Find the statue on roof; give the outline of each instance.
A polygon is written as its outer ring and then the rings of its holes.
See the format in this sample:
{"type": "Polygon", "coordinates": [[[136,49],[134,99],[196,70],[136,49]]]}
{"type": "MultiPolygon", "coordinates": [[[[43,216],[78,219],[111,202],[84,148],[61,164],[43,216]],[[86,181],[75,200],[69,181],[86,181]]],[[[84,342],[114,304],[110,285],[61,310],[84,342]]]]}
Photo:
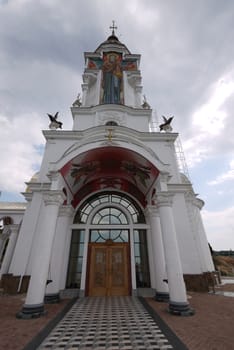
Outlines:
{"type": "Polygon", "coordinates": [[[74,107],[80,107],[82,104],[81,100],[80,93],[78,94],[76,99],[72,105],[74,107]]]}
{"type": "Polygon", "coordinates": [[[59,128],[62,129],[62,125],[63,123],[57,120],[59,112],[56,112],[54,116],[50,114],[47,113],[48,116],[51,122],[50,121],[49,127],[50,129],[55,130],[59,128]]]}
{"type": "Polygon", "coordinates": [[[164,116],[162,116],[164,121],[164,123],[160,125],[159,124],[160,131],[171,132],[173,130],[170,124],[171,124],[172,120],[174,117],[174,116],[167,118],[164,116]]]}
{"type": "Polygon", "coordinates": [[[143,95],[143,102],[142,107],[145,109],[150,109],[151,108],[148,102],[147,101],[146,97],[147,96],[143,95]]]}

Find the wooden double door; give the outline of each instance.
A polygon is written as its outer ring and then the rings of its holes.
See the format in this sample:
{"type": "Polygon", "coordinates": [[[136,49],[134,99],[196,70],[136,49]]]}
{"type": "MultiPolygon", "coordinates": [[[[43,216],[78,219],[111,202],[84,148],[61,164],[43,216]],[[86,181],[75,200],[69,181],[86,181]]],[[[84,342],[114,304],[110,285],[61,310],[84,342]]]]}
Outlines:
{"type": "Polygon", "coordinates": [[[105,243],[89,243],[89,258],[88,281],[88,296],[115,296],[130,295],[130,272],[129,243],[114,243],[110,240],[105,243]]]}

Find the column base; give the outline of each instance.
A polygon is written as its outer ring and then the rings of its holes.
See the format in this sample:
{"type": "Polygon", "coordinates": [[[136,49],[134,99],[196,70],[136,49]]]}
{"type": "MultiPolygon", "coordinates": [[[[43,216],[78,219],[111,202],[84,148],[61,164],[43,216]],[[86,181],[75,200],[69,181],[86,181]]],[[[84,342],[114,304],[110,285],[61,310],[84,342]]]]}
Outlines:
{"type": "Polygon", "coordinates": [[[169,300],[169,293],[165,292],[160,292],[156,291],[156,293],[154,299],[159,302],[168,302],[169,300]]]}
{"type": "Polygon", "coordinates": [[[55,293],[51,294],[46,294],[44,298],[45,305],[46,304],[53,304],[58,303],[60,302],[60,298],[59,293],[55,293]]]}
{"type": "Polygon", "coordinates": [[[185,316],[191,316],[195,314],[195,310],[191,308],[189,304],[187,303],[180,302],[176,302],[170,301],[169,304],[169,313],[174,314],[172,315],[185,316]]]}
{"type": "Polygon", "coordinates": [[[44,304],[38,304],[34,305],[24,305],[21,311],[16,314],[16,318],[21,319],[27,319],[38,318],[45,315],[47,313],[44,309],[44,304]]]}

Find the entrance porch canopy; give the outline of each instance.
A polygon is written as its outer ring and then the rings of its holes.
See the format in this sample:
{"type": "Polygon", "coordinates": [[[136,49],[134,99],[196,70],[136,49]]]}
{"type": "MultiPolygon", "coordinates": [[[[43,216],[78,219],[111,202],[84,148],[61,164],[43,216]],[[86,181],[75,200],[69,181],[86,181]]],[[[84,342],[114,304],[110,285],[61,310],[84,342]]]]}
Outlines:
{"type": "Polygon", "coordinates": [[[137,198],[144,207],[146,204],[146,197],[158,177],[159,171],[151,162],[137,152],[125,148],[112,146],[114,147],[103,147],[97,148],[81,153],[64,165],[60,171],[67,185],[73,196],[72,204],[74,208],[80,203],[80,201],[88,195],[94,192],[105,189],[111,189],[123,191],[137,198]]]}

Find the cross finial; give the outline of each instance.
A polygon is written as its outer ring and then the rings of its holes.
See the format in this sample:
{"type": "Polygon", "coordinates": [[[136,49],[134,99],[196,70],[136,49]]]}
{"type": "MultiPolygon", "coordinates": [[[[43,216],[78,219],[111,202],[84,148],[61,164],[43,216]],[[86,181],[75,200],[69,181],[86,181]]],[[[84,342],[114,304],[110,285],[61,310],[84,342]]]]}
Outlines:
{"type": "Polygon", "coordinates": [[[107,130],[109,134],[107,136],[108,140],[111,141],[112,141],[113,135],[113,128],[108,128],[107,130]]]}
{"type": "Polygon", "coordinates": [[[112,29],[112,34],[114,37],[115,33],[115,29],[117,29],[117,25],[116,27],[115,22],[116,21],[112,20],[112,26],[108,27],[111,29],[112,29]]]}

